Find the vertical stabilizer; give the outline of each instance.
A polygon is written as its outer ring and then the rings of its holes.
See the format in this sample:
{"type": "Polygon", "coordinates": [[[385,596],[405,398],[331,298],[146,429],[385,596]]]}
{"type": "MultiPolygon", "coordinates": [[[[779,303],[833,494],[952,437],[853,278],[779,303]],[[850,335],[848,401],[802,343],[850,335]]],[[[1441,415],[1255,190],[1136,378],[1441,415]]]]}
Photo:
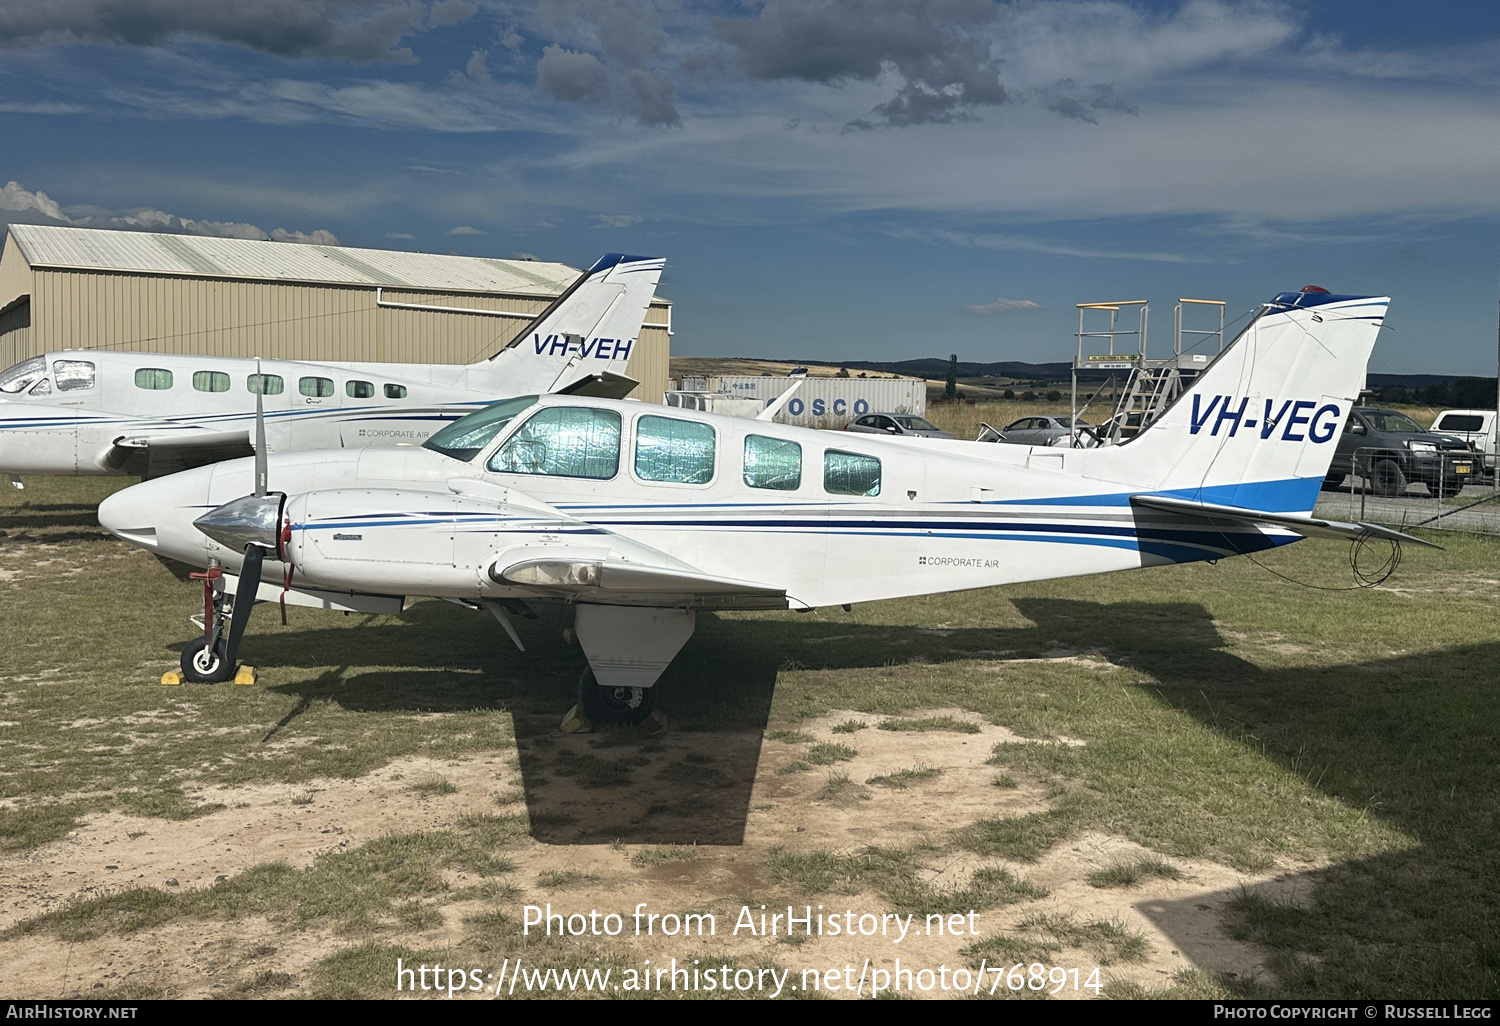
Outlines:
{"type": "Polygon", "coordinates": [[[535,319],[505,350],[469,369],[468,385],[500,396],[576,390],[580,382],[603,375],[623,379],[665,263],[664,259],[608,253],[535,319]]]}
{"type": "Polygon", "coordinates": [[[1366,367],[1389,302],[1388,298],[1336,295],[1311,287],[1301,292],[1279,294],[1167,410],[1133,440],[1116,447],[1087,451],[1087,473],[1147,491],[1203,502],[1274,512],[1310,512],[1330,464],[1344,423],[1364,384],[1366,367]]]}

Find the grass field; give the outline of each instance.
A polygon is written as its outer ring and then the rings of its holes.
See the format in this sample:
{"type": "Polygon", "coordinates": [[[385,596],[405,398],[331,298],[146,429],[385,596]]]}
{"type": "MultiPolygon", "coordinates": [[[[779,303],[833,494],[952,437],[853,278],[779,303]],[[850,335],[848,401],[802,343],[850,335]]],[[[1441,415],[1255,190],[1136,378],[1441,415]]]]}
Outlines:
{"type": "Polygon", "coordinates": [[[1500,673],[1500,544],[1445,535],[1445,551],[1409,551],[1397,575],[1378,588],[1352,588],[1345,546],[1307,542],[1255,557],[1299,586],[1246,559],[793,614],[700,614],[698,631],[660,684],[674,730],[661,740],[622,730],[577,737],[555,733],[584,660],[559,637],[569,619],[557,608],[519,626],[528,651],[517,653],[488,620],[446,603],[420,602],[400,617],[347,616],[291,608],[285,628],[269,606],[255,612],[241,654],[261,675],[256,687],[165,687],[200,595],[145,553],[107,537],[92,510],[119,481],[31,479],[25,492],[0,492],[0,756],[0,992],[16,996],[389,996],[395,959],[493,967],[520,954],[538,965],[630,967],[645,957],[710,958],[747,969],[862,957],[830,940],[662,946],[521,934],[524,903],[731,913],[743,905],[811,904],[930,914],[983,909],[984,936],[924,947],[922,957],[978,967],[981,958],[1101,966],[1113,996],[1500,997],[1500,673]]]}

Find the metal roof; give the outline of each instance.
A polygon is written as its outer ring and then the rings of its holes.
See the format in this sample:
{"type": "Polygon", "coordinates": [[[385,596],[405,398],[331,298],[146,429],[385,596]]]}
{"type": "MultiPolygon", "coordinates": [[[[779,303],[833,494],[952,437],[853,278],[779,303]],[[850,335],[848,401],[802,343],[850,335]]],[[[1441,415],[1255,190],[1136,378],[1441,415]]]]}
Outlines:
{"type": "Polygon", "coordinates": [[[502,293],[543,297],[555,297],[583,272],[562,263],[457,256],[269,241],[56,226],[13,224],[8,229],[30,267],[266,280],[276,280],[474,293],[502,293]]]}

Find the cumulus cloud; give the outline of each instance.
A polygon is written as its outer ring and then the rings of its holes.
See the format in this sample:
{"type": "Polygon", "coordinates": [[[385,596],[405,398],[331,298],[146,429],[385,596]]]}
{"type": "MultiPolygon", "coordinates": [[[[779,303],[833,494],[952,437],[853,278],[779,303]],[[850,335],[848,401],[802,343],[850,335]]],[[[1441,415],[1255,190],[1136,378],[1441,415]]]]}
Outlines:
{"type": "Polygon", "coordinates": [[[600,228],[624,228],[641,222],[643,218],[639,216],[627,214],[617,215],[593,215],[598,223],[595,227],[600,228]]]}
{"type": "Polygon", "coordinates": [[[470,226],[458,226],[449,230],[447,234],[451,236],[465,236],[486,234],[482,231],[470,226]]]}
{"type": "MultiPolygon", "coordinates": [[[[403,37],[421,26],[423,5],[405,0],[251,0],[235,3],[205,3],[200,0],[10,0],[0,7],[0,46],[21,47],[94,43],[157,47],[193,38],[236,44],[260,51],[290,57],[329,57],[357,61],[414,62],[411,50],[398,46],[403,37]]],[[[450,17],[466,4],[463,0],[440,0],[441,17],[450,17]]]]}
{"type": "Polygon", "coordinates": [[[1042,308],[1039,303],[1029,300],[1014,299],[1000,297],[989,303],[964,306],[965,311],[971,315],[980,316],[995,315],[1042,308]]]}
{"type": "Polygon", "coordinates": [[[675,82],[667,69],[651,66],[660,55],[666,38],[656,6],[646,0],[548,0],[539,8],[538,21],[549,29],[554,42],[545,47],[537,68],[538,91],[559,101],[613,107],[649,127],[680,125],[675,82]]]}
{"type": "Polygon", "coordinates": [[[546,47],[537,66],[537,84],[541,92],[556,99],[568,102],[600,102],[608,96],[608,74],[602,63],[594,54],[570,51],[556,44],[546,47]]]}
{"type": "MultiPolygon", "coordinates": [[[[903,81],[893,98],[876,106],[872,113],[886,124],[899,125],[954,121],[972,117],[974,107],[1004,104],[1010,99],[999,78],[999,61],[993,56],[988,38],[979,31],[994,22],[1000,8],[986,0],[769,0],[754,18],[715,18],[714,33],[727,49],[727,59],[752,80],[796,80],[833,86],[852,81],[875,82],[895,73],[903,81]]],[[[712,64],[712,57],[698,56],[696,67],[712,64]]]]}
{"type": "Polygon", "coordinates": [[[1045,107],[1063,116],[1097,125],[1099,113],[1110,111],[1134,115],[1139,115],[1139,109],[1126,101],[1116,93],[1113,86],[1108,84],[1095,84],[1081,90],[1071,79],[1058,81],[1055,86],[1039,90],[1038,97],[1045,107]]]}
{"type": "Polygon", "coordinates": [[[111,212],[97,208],[64,208],[44,192],[28,190],[12,179],[0,192],[0,210],[8,213],[2,218],[5,223],[59,224],[77,227],[143,231],[163,233],[331,245],[339,245],[338,237],[324,228],[307,232],[277,228],[269,232],[251,223],[203,220],[188,218],[151,208],[141,208],[120,212],[111,212]]]}
{"type": "Polygon", "coordinates": [[[405,240],[414,240],[415,236],[410,233],[387,232],[384,237],[388,239],[405,240]]]}
{"type": "Polygon", "coordinates": [[[340,242],[333,233],[323,229],[318,229],[307,233],[277,228],[270,232],[271,239],[280,242],[290,242],[307,244],[336,246],[340,242]]]}
{"type": "Polygon", "coordinates": [[[657,8],[648,0],[544,0],[538,11],[541,20],[558,40],[571,42],[579,48],[601,51],[606,60],[628,69],[644,70],[661,51],[666,39],[657,8]]]}
{"type": "Polygon", "coordinates": [[[440,27],[459,23],[475,15],[479,9],[478,5],[470,0],[436,0],[428,10],[428,24],[434,27],[440,27]]]}

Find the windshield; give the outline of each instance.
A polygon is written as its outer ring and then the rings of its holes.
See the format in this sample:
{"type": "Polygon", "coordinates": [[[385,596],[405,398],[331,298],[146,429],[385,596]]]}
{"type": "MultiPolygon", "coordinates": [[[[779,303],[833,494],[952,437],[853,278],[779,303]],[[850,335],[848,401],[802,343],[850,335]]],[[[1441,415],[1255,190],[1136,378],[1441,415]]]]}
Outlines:
{"type": "Polygon", "coordinates": [[[1426,433],[1426,429],[1406,415],[1391,411],[1369,411],[1364,414],[1372,423],[1377,431],[1389,433],[1426,433]]]}
{"type": "Polygon", "coordinates": [[[933,424],[920,417],[912,416],[899,416],[894,418],[900,426],[909,430],[939,430],[933,424]]]}
{"type": "Polygon", "coordinates": [[[527,395],[497,402],[452,423],[434,434],[422,446],[463,462],[471,461],[510,421],[536,403],[539,395],[527,395]]]}
{"type": "Polygon", "coordinates": [[[24,389],[46,373],[46,357],[36,357],[13,366],[0,375],[0,392],[18,393],[24,389]]]}

